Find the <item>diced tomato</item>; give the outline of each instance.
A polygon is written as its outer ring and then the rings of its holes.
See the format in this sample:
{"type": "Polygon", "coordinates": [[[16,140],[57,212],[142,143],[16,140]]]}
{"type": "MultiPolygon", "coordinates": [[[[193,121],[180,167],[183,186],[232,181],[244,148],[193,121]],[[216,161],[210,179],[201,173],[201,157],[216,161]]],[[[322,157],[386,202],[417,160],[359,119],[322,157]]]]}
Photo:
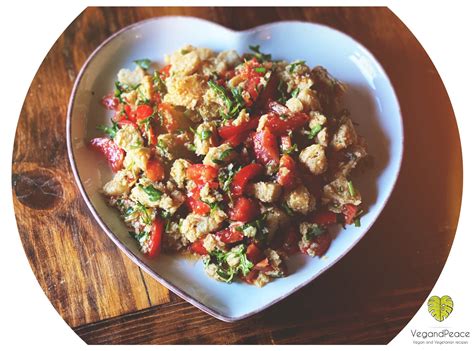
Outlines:
{"type": "Polygon", "coordinates": [[[250,165],[245,166],[236,173],[231,184],[231,191],[234,196],[239,196],[243,194],[246,186],[248,182],[263,173],[264,169],[262,165],[254,163],[248,164],[250,165]]]}
{"type": "Polygon", "coordinates": [[[251,221],[257,217],[259,213],[258,205],[251,199],[243,197],[239,197],[234,203],[234,205],[230,212],[230,219],[234,221],[248,222],[251,221]]]}
{"type": "Polygon", "coordinates": [[[268,259],[269,258],[264,258],[264,259],[257,263],[254,267],[255,270],[263,272],[267,272],[273,270],[273,268],[270,263],[268,259]]]}
{"type": "Polygon", "coordinates": [[[292,113],[287,115],[283,118],[275,113],[269,113],[265,125],[273,134],[279,136],[285,134],[289,131],[296,130],[301,128],[308,122],[309,118],[307,114],[299,112],[300,113],[292,113]]]}
{"type": "Polygon", "coordinates": [[[261,108],[265,106],[268,102],[273,100],[276,98],[276,94],[279,80],[276,74],[272,73],[264,88],[259,95],[255,105],[259,108],[261,108]]]}
{"type": "Polygon", "coordinates": [[[191,251],[200,255],[207,255],[208,253],[207,249],[204,247],[203,243],[203,239],[199,239],[192,243],[191,247],[191,251]]]}
{"type": "Polygon", "coordinates": [[[258,263],[260,261],[265,257],[263,253],[257,245],[253,243],[252,243],[247,247],[246,254],[247,258],[254,264],[258,263]]]}
{"type": "Polygon", "coordinates": [[[147,163],[146,166],[145,174],[147,178],[154,182],[158,182],[164,179],[165,175],[165,172],[163,164],[157,159],[155,158],[150,158],[147,163]]]}
{"type": "Polygon", "coordinates": [[[226,228],[226,229],[219,231],[215,234],[223,243],[230,244],[235,243],[241,241],[244,237],[243,233],[233,228],[226,228]]]}
{"type": "Polygon", "coordinates": [[[334,224],[338,223],[337,222],[337,214],[333,212],[329,211],[323,211],[325,212],[320,212],[315,214],[311,219],[311,222],[316,224],[324,226],[334,224]]]}
{"type": "MultiPolygon", "coordinates": [[[[317,236],[312,240],[312,242],[317,244],[317,247],[312,250],[315,252],[315,255],[320,257],[326,253],[332,241],[331,236],[329,233],[325,233],[317,236]]],[[[307,250],[309,249],[309,245],[302,248],[301,247],[301,252],[307,254],[307,250]]]]}
{"type": "Polygon", "coordinates": [[[186,174],[187,178],[193,181],[199,185],[203,185],[214,180],[218,174],[218,170],[214,167],[209,165],[199,164],[194,164],[187,167],[186,174]]]}
{"type": "Polygon", "coordinates": [[[284,235],[283,243],[282,246],[282,250],[288,254],[288,255],[296,253],[299,249],[298,244],[300,237],[298,230],[295,227],[291,226],[292,227],[288,228],[284,235]]]}
{"type": "Polygon", "coordinates": [[[246,84],[245,89],[250,95],[250,100],[246,100],[246,105],[249,106],[253,104],[257,99],[259,94],[258,87],[261,81],[260,76],[253,76],[248,78],[246,84]]]}
{"type": "Polygon", "coordinates": [[[103,97],[101,101],[102,105],[108,110],[117,110],[117,109],[119,105],[119,101],[112,93],[103,97]]]}
{"type": "Polygon", "coordinates": [[[229,139],[237,135],[239,135],[247,131],[257,128],[259,120],[259,118],[251,118],[250,120],[241,124],[237,126],[235,126],[231,124],[223,126],[218,129],[218,134],[224,139],[229,139]]]}
{"type": "Polygon", "coordinates": [[[137,121],[140,121],[145,119],[149,117],[153,114],[153,109],[151,106],[143,104],[144,105],[140,105],[137,107],[135,112],[137,121]]]}
{"type": "Polygon", "coordinates": [[[247,131],[242,133],[231,137],[231,138],[224,140],[228,143],[234,148],[238,146],[247,139],[250,133],[250,131],[247,131]]]}
{"type": "Polygon", "coordinates": [[[242,278],[245,282],[249,284],[253,284],[254,282],[257,278],[259,274],[259,271],[255,269],[252,269],[247,275],[242,278]]]}
{"type": "Polygon", "coordinates": [[[191,196],[187,197],[186,202],[191,211],[196,214],[201,215],[206,215],[210,213],[210,206],[203,202],[191,196]]]}
{"type": "Polygon", "coordinates": [[[290,155],[285,154],[281,158],[279,164],[279,169],[277,175],[277,182],[281,185],[287,189],[291,189],[296,185],[297,177],[297,172],[296,163],[290,155]]]}
{"type": "Polygon", "coordinates": [[[275,136],[268,128],[264,128],[264,129],[260,131],[255,133],[253,137],[254,150],[257,160],[261,163],[265,165],[273,166],[277,166],[279,162],[279,153],[277,141],[275,136]]]}
{"type": "Polygon", "coordinates": [[[347,224],[352,224],[356,216],[358,211],[358,207],[356,205],[350,204],[345,204],[342,209],[342,213],[344,214],[345,222],[347,224]]]}
{"type": "Polygon", "coordinates": [[[150,239],[149,239],[147,255],[150,257],[154,257],[155,256],[159,253],[161,249],[161,245],[164,229],[164,221],[160,218],[155,218],[152,224],[151,230],[150,233],[150,239]]]}
{"type": "Polygon", "coordinates": [[[130,105],[126,105],[124,106],[125,116],[126,114],[125,118],[131,121],[136,122],[136,116],[135,111],[133,111],[130,105]]]}
{"type": "Polygon", "coordinates": [[[125,155],[125,151],[118,146],[114,141],[108,138],[95,138],[91,140],[91,146],[98,151],[100,151],[107,159],[113,171],[116,172],[123,168],[123,162],[125,155]]]}
{"type": "Polygon", "coordinates": [[[169,77],[170,75],[171,64],[164,66],[159,72],[165,77],[169,77]]]}

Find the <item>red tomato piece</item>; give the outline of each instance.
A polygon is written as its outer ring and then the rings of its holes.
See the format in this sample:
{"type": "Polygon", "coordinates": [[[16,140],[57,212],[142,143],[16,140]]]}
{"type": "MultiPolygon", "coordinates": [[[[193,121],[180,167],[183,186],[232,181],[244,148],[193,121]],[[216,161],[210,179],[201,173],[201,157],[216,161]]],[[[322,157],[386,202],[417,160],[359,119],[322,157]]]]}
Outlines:
{"type": "Polygon", "coordinates": [[[155,256],[159,253],[161,249],[161,245],[164,229],[164,221],[160,218],[155,218],[152,224],[152,227],[150,232],[150,236],[147,255],[150,257],[154,257],[155,256]]]}
{"type": "Polygon", "coordinates": [[[308,122],[309,118],[307,114],[299,112],[301,113],[292,113],[286,116],[286,120],[280,117],[284,115],[279,116],[275,114],[268,114],[268,116],[265,125],[274,135],[281,135],[285,134],[289,131],[296,130],[301,128],[308,122]]]}
{"type": "Polygon", "coordinates": [[[207,249],[204,247],[203,243],[203,239],[199,239],[192,243],[191,247],[191,251],[200,255],[207,255],[208,253],[207,249]]]}
{"type": "Polygon", "coordinates": [[[252,269],[246,276],[242,278],[245,282],[249,284],[253,284],[254,282],[257,278],[259,274],[259,271],[255,269],[252,269]]]}
{"type": "Polygon", "coordinates": [[[256,264],[254,267],[255,270],[263,272],[267,272],[273,270],[273,268],[270,263],[267,257],[256,264]]]}
{"type": "Polygon", "coordinates": [[[140,105],[137,107],[135,112],[137,121],[140,121],[145,119],[149,117],[153,114],[153,109],[151,106],[147,105],[143,104],[145,105],[140,105]]]}
{"type": "Polygon", "coordinates": [[[206,215],[210,213],[210,206],[203,202],[191,196],[192,197],[187,197],[186,203],[192,212],[199,215],[206,215]]]}
{"type": "Polygon", "coordinates": [[[103,97],[101,101],[102,105],[108,110],[117,110],[119,105],[119,101],[112,93],[103,97]]]}
{"type": "Polygon", "coordinates": [[[233,195],[238,196],[242,195],[248,182],[252,179],[258,176],[264,172],[264,168],[261,164],[252,163],[246,166],[245,166],[236,173],[233,179],[231,186],[231,191],[233,195]]]}
{"type": "Polygon", "coordinates": [[[290,155],[285,154],[281,158],[279,164],[279,169],[277,175],[277,182],[288,190],[296,185],[297,177],[297,172],[296,163],[290,155]]]}
{"type": "Polygon", "coordinates": [[[259,213],[259,209],[257,204],[253,200],[243,197],[239,197],[234,203],[234,205],[230,212],[230,219],[234,221],[248,222],[251,221],[257,217],[259,213]]]}
{"type": "Polygon", "coordinates": [[[194,164],[187,167],[186,174],[187,178],[193,181],[198,185],[203,185],[214,180],[218,174],[218,170],[214,167],[209,165],[199,164],[194,164]]]}
{"type": "Polygon", "coordinates": [[[247,247],[246,254],[247,258],[254,264],[258,263],[260,261],[265,257],[263,253],[257,245],[253,243],[252,243],[247,247]]]}
{"type": "Polygon", "coordinates": [[[102,153],[107,159],[113,171],[116,172],[123,168],[123,162],[125,155],[125,151],[118,146],[114,141],[108,138],[95,138],[91,140],[91,146],[96,150],[102,153]]]}
{"type": "Polygon", "coordinates": [[[169,77],[170,75],[171,64],[164,66],[159,72],[165,77],[169,77]]]}
{"type": "Polygon", "coordinates": [[[260,131],[255,133],[253,137],[254,150],[257,160],[264,165],[277,166],[279,162],[279,153],[277,141],[275,136],[268,128],[264,128],[264,129],[260,131]]]}
{"type": "Polygon", "coordinates": [[[324,226],[334,224],[338,223],[337,222],[337,214],[333,212],[329,211],[323,211],[325,212],[320,212],[315,214],[311,220],[311,222],[320,225],[324,226]]]}
{"type": "MultiPolygon", "coordinates": [[[[312,243],[316,243],[317,247],[312,249],[314,250],[315,255],[320,257],[326,253],[330,245],[332,240],[330,235],[329,233],[325,233],[317,236],[312,240],[312,243]]],[[[301,248],[301,252],[307,254],[308,248],[309,250],[309,245],[301,248]]]]}
{"type": "Polygon", "coordinates": [[[356,216],[358,211],[358,207],[356,205],[350,204],[345,204],[342,209],[342,213],[344,214],[345,222],[347,224],[352,224],[356,216]]]}
{"type": "Polygon", "coordinates": [[[164,167],[160,161],[158,159],[154,158],[150,158],[147,163],[146,166],[145,174],[147,178],[154,182],[158,182],[164,179],[165,175],[165,172],[164,167]]]}
{"type": "Polygon", "coordinates": [[[219,231],[215,234],[223,243],[230,244],[238,242],[242,240],[243,240],[244,236],[242,232],[238,231],[233,228],[226,228],[226,229],[219,231]]]}
{"type": "Polygon", "coordinates": [[[229,139],[237,135],[239,135],[247,131],[257,128],[259,120],[259,118],[252,118],[252,119],[237,126],[235,126],[231,124],[224,126],[220,127],[218,130],[218,134],[224,139],[229,139]]]}
{"type": "Polygon", "coordinates": [[[300,237],[298,230],[295,227],[291,226],[285,233],[282,246],[282,250],[288,254],[288,255],[296,253],[299,249],[298,244],[300,237]]]}
{"type": "Polygon", "coordinates": [[[276,94],[279,80],[276,74],[272,73],[264,88],[261,92],[256,102],[256,106],[260,108],[264,107],[268,102],[273,100],[276,98],[276,94]]]}

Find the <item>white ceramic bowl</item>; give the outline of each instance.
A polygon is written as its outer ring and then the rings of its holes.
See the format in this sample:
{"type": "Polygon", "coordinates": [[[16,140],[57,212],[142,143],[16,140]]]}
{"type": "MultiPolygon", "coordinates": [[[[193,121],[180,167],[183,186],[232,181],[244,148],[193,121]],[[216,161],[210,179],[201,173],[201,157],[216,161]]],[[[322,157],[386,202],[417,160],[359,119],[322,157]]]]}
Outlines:
{"type": "Polygon", "coordinates": [[[161,283],[192,304],[215,317],[225,321],[235,321],[259,312],[309,283],[341,258],[361,239],[378,217],[390,195],[396,181],[402,160],[403,140],[403,129],[400,111],[395,93],[386,74],[371,53],[349,36],[325,26],[301,22],[279,22],[240,32],[233,31],[213,23],[189,17],[162,17],[137,23],[119,31],[98,47],[85,63],[76,80],[69,104],[67,124],[68,152],[75,178],[82,195],[93,215],[106,233],[130,258],[161,283]],[[108,206],[99,192],[103,184],[111,178],[111,172],[103,159],[87,147],[88,140],[100,134],[95,125],[108,123],[111,116],[100,104],[100,98],[111,91],[118,71],[123,67],[134,68],[133,60],[145,58],[162,63],[165,53],[171,53],[186,44],[220,50],[235,49],[241,53],[248,50],[248,46],[260,44],[262,52],[271,53],[275,59],[305,60],[309,66],[321,65],[327,68],[332,75],[348,84],[349,88],[345,102],[354,120],[359,123],[358,131],[368,139],[369,151],[375,161],[374,167],[355,181],[369,210],[362,218],[362,227],[349,226],[346,230],[339,229],[324,259],[296,255],[289,260],[290,276],[274,281],[262,288],[240,283],[227,284],[215,281],[206,276],[201,261],[193,261],[178,255],[162,255],[152,261],[141,254],[135,241],[130,237],[117,212],[108,206]]]}

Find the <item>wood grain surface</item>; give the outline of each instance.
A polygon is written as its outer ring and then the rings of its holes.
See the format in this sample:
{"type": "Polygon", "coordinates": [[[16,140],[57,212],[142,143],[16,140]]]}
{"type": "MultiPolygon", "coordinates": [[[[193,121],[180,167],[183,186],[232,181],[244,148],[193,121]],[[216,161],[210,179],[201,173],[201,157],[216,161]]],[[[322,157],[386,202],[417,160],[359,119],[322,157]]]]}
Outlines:
{"type": "Polygon", "coordinates": [[[12,169],[12,188],[17,221],[22,243],[36,278],[57,311],[85,342],[92,344],[117,343],[230,344],[310,344],[387,343],[406,325],[427,297],[443,268],[454,237],[459,214],[462,186],[462,162],[458,131],[448,96],[434,66],[420,44],[398,18],[388,8],[88,8],[67,28],[51,49],[34,78],[22,109],[15,140],[12,169]],[[76,75],[91,52],[112,33],[139,20],[164,15],[188,15],[208,19],[237,30],[279,20],[302,20],[325,24],[349,34],[369,49],[381,63],[392,81],[400,102],[405,126],[405,155],[399,180],[391,198],[379,219],[359,244],[335,266],[306,287],[269,309],[249,319],[231,324],[216,320],[175,296],[151,278],[120,252],[95,223],[75,185],[66,154],[65,126],[67,103],[76,75]]]}

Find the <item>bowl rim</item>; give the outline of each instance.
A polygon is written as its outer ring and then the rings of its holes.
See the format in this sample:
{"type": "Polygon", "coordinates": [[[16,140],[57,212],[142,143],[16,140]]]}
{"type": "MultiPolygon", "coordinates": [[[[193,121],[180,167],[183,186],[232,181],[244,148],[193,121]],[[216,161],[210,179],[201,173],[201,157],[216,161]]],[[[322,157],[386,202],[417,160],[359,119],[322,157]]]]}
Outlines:
{"type": "Polygon", "coordinates": [[[75,80],[68,104],[66,120],[66,137],[68,158],[76,184],[89,210],[98,224],[119,249],[123,252],[136,264],[161,284],[183,299],[204,312],[224,322],[235,322],[247,318],[264,310],[286,298],[310,283],[333,266],[358,244],[370,229],[380,216],[389,200],[398,181],[404,155],[404,127],[402,115],[397,95],[389,76],[374,55],[361,43],[349,35],[339,30],[323,24],[305,21],[292,20],[288,21],[277,21],[253,27],[243,30],[234,30],[214,22],[191,16],[158,16],[139,21],[126,26],[114,33],[105,40],[91,53],[82,66],[75,80]],[[396,166],[395,179],[386,197],[382,202],[380,211],[371,224],[364,228],[362,234],[351,243],[349,247],[332,262],[301,283],[293,287],[290,291],[267,303],[260,306],[256,309],[238,316],[228,316],[198,301],[193,297],[161,276],[137,256],[124,244],[120,240],[106,224],[92,203],[82,183],[76,163],[72,146],[71,125],[72,113],[78,88],[89,65],[98,53],[106,46],[122,34],[151,22],[161,20],[178,20],[195,21],[215,26],[222,30],[235,34],[258,31],[282,25],[304,25],[318,27],[335,32],[339,35],[356,43],[372,58],[374,63],[387,79],[393,94],[395,106],[399,116],[398,121],[400,125],[401,136],[400,145],[400,156],[396,166]]]}

